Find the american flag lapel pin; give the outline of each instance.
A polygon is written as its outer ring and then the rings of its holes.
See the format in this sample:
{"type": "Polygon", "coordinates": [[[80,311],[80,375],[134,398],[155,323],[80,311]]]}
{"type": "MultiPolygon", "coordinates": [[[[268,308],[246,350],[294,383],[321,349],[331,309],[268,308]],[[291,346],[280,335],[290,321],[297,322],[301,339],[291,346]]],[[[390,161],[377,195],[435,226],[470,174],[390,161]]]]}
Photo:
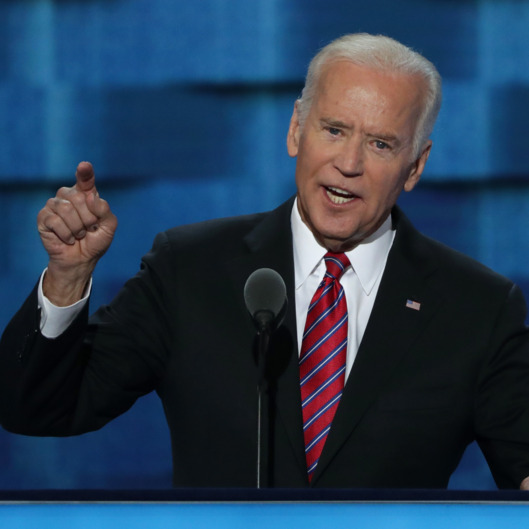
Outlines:
{"type": "Polygon", "coordinates": [[[406,307],[409,308],[413,310],[419,311],[421,307],[421,303],[418,302],[411,299],[407,299],[406,303],[406,307]]]}

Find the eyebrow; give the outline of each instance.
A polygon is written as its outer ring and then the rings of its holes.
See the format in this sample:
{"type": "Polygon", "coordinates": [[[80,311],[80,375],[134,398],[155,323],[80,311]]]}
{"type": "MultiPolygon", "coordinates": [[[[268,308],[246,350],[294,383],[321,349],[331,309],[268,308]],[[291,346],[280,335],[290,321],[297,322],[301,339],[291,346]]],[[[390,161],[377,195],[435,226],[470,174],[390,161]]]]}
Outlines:
{"type": "MultiPolygon", "coordinates": [[[[393,144],[398,147],[398,146],[402,145],[402,142],[396,135],[384,133],[374,133],[368,132],[365,134],[369,137],[379,139],[393,144]]],[[[354,128],[342,121],[329,118],[321,118],[320,123],[330,126],[339,128],[348,129],[354,128]]]]}
{"type": "Polygon", "coordinates": [[[352,127],[343,122],[342,121],[329,118],[320,118],[320,123],[339,128],[351,129],[352,127]]]}

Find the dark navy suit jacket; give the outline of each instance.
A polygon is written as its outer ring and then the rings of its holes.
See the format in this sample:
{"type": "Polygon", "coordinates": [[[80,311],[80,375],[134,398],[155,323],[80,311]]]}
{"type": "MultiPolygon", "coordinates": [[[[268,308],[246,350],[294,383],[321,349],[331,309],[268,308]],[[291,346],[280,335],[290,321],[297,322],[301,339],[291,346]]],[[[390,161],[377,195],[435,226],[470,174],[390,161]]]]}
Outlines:
{"type": "MultiPolygon", "coordinates": [[[[4,332],[0,348],[0,421],[6,429],[32,435],[72,435],[99,428],[129,408],[139,396],[155,390],[161,398],[171,433],[175,486],[255,487],[256,449],[256,398],[255,330],[244,304],[243,291],[247,277],[259,267],[275,268],[286,281],[289,304],[284,322],[273,337],[269,359],[270,431],[270,485],[277,487],[307,487],[297,360],[293,259],[290,224],[291,200],[271,212],[174,228],[157,236],[152,251],[145,256],[139,274],[127,282],[114,301],[89,319],[87,308],[57,340],[44,339],[38,330],[37,300],[34,291],[4,332]]],[[[396,234],[374,307],[312,483],[313,487],[445,488],[467,445],[477,438],[499,486],[516,488],[529,473],[529,338],[525,323],[525,303],[519,289],[509,281],[472,260],[418,233],[397,207],[392,213],[396,234]],[[415,308],[407,307],[407,300],[416,302],[415,308]]]]}

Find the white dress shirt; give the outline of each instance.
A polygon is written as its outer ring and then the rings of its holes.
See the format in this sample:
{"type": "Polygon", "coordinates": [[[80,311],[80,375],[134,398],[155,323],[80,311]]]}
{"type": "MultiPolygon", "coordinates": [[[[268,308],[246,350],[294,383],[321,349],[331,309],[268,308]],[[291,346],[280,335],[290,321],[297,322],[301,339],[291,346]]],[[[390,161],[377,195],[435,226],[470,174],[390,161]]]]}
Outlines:
{"type": "MultiPolygon", "coordinates": [[[[347,269],[340,281],[344,289],[348,310],[348,342],[346,366],[346,379],[353,364],[370,316],[378,290],[389,252],[394,239],[395,232],[392,228],[391,217],[388,217],[379,229],[346,254],[351,263],[351,267],[347,269]]],[[[291,221],[293,240],[295,279],[295,294],[298,353],[300,353],[307,312],[312,298],[324,276],[326,268],[323,258],[327,250],[318,244],[311,232],[301,219],[296,201],[292,210],[291,221]]]]}
{"type": "MultiPolygon", "coordinates": [[[[348,345],[346,371],[346,378],[352,366],[371,313],[382,275],[394,237],[394,232],[391,228],[391,220],[389,217],[376,232],[351,251],[346,253],[352,265],[341,278],[341,283],[344,289],[348,308],[348,345]]],[[[326,250],[317,243],[311,232],[301,219],[298,211],[296,199],[291,216],[291,223],[293,239],[295,278],[295,295],[298,354],[300,350],[308,307],[313,296],[325,273],[325,264],[323,260],[326,250]]],[[[38,303],[41,310],[40,328],[43,335],[49,338],[56,338],[64,331],[86,304],[91,288],[91,282],[87,289],[87,295],[75,304],[67,307],[56,307],[43,295],[42,282],[45,272],[44,270],[38,288],[38,303]]]]}
{"type": "Polygon", "coordinates": [[[53,304],[44,296],[42,286],[43,279],[47,269],[45,269],[41,276],[38,287],[38,308],[41,310],[40,315],[40,329],[43,336],[52,339],[57,337],[64,332],[83,308],[88,300],[92,285],[92,280],[91,278],[86,289],[85,297],[72,305],[64,307],[59,307],[53,304]]]}

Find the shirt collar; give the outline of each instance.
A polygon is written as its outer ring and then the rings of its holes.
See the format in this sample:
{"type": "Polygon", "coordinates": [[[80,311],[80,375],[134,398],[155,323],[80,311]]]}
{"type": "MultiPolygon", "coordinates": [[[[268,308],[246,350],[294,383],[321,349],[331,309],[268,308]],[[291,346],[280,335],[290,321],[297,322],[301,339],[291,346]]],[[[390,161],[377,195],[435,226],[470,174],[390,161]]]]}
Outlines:
{"type": "MultiPolygon", "coordinates": [[[[392,245],[395,233],[391,223],[391,214],[374,234],[368,237],[352,250],[346,253],[366,295],[370,293],[377,280],[384,269],[389,251],[392,245]]],[[[298,289],[315,270],[320,264],[327,250],[318,244],[311,231],[302,220],[298,210],[296,197],[291,216],[291,222],[293,241],[296,290],[298,289]]]]}

